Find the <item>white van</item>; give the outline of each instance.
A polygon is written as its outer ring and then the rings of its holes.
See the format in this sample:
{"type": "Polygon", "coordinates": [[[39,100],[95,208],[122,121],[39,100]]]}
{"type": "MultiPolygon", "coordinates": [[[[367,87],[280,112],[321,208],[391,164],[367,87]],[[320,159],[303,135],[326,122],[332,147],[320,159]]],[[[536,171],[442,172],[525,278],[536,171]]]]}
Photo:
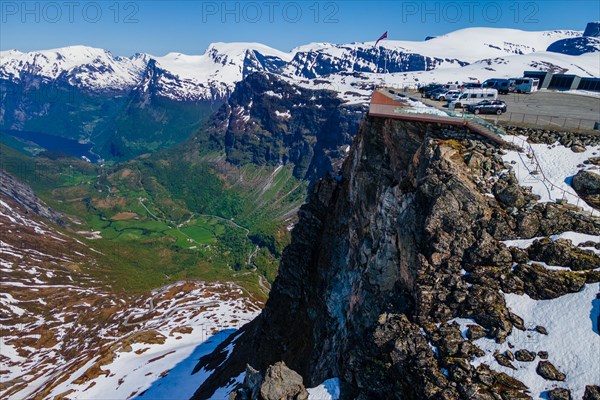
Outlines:
{"type": "Polygon", "coordinates": [[[450,83],[446,83],[448,84],[444,84],[443,87],[444,88],[448,90],[455,90],[459,89],[459,85],[458,84],[450,83]]]}
{"type": "Polygon", "coordinates": [[[537,91],[539,83],[539,79],[533,78],[523,77],[525,78],[513,78],[515,87],[514,88],[514,92],[519,93],[529,93],[537,91]]]}
{"type": "Polygon", "coordinates": [[[498,90],[494,89],[486,88],[470,88],[462,91],[458,98],[454,99],[448,103],[448,108],[451,110],[458,107],[462,107],[468,104],[476,104],[483,100],[496,100],[498,97],[498,90]]]}

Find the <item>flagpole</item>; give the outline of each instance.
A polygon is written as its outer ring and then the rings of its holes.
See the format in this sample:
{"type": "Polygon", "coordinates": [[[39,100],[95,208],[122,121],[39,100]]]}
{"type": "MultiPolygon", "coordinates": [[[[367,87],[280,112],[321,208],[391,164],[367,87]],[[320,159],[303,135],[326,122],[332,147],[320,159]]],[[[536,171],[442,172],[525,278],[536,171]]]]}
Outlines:
{"type": "MultiPolygon", "coordinates": [[[[384,54],[384,64],[383,75],[384,75],[383,79],[383,83],[386,84],[385,76],[387,69],[387,57],[386,59],[384,54]]],[[[387,31],[376,41],[375,46],[376,48],[377,46],[379,41],[388,37],[387,35],[387,31]]],[[[381,58],[381,50],[378,48],[380,55],[381,58]]],[[[379,71],[379,67],[378,66],[377,71],[379,71]]],[[[379,60],[377,64],[379,65],[379,60]]]]}
{"type": "Polygon", "coordinates": [[[384,53],[384,82],[386,85],[386,81],[387,65],[387,56],[386,58],[384,53]]]}

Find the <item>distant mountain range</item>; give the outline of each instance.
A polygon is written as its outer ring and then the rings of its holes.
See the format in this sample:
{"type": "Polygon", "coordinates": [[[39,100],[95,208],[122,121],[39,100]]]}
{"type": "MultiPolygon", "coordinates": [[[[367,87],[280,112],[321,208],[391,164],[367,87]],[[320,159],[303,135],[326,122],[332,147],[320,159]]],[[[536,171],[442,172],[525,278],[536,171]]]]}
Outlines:
{"type": "MultiPolygon", "coordinates": [[[[485,28],[467,28],[421,42],[386,40],[375,47],[373,42],[345,44],[313,43],[298,47],[287,53],[256,43],[213,43],[201,56],[172,53],[159,57],[147,54],[137,54],[129,58],[114,56],[108,50],[79,46],[24,53],[14,50],[0,52],[0,78],[22,83],[33,76],[99,92],[108,91],[127,92],[132,90],[149,91],[171,99],[189,101],[223,99],[231,93],[234,84],[253,72],[263,71],[273,73],[296,80],[323,78],[335,74],[357,74],[364,77],[385,72],[391,74],[463,67],[488,59],[494,60],[534,54],[540,59],[557,56],[548,52],[580,55],[600,50],[600,41],[596,38],[582,38],[582,31],[563,30],[532,32],[509,29],[485,28]]],[[[569,70],[572,61],[566,58],[555,67],[569,70]]],[[[538,69],[532,63],[531,68],[538,69]]]]}
{"type": "MultiPolygon", "coordinates": [[[[467,28],[419,42],[388,40],[347,44],[313,43],[283,52],[258,43],[214,43],[201,55],[170,53],[161,57],[145,54],[123,57],[113,55],[108,50],[79,46],[25,53],[14,50],[0,52],[0,128],[8,132],[36,132],[77,141],[81,144],[91,143],[98,158],[122,160],[180,143],[206,122],[207,118],[232,96],[237,84],[253,73],[263,73],[302,89],[332,89],[345,105],[365,104],[376,85],[413,86],[433,81],[454,81],[483,80],[493,77],[521,76],[524,70],[544,70],[598,78],[600,67],[600,40],[592,22],[585,31],[561,30],[533,32],[510,29],[486,28],[467,28]]],[[[294,105],[283,102],[279,106],[293,109],[294,105]]],[[[20,147],[35,148],[29,142],[20,147]]]]}

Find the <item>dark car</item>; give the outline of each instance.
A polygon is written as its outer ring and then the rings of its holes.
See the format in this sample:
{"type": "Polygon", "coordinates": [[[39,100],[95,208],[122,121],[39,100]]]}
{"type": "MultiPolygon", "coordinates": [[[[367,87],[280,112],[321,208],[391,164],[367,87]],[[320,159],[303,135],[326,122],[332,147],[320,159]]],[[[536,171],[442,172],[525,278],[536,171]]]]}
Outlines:
{"type": "Polygon", "coordinates": [[[474,88],[481,88],[482,86],[483,85],[477,82],[462,82],[464,83],[460,86],[465,89],[474,88]]]}
{"type": "Polygon", "coordinates": [[[422,94],[429,91],[434,90],[443,86],[440,84],[429,84],[419,88],[418,91],[422,94]]]}
{"type": "Polygon", "coordinates": [[[428,91],[425,91],[422,95],[422,97],[429,98],[433,98],[433,96],[439,93],[443,93],[443,92],[447,91],[447,89],[443,87],[439,87],[428,91]]]}
{"type": "Polygon", "coordinates": [[[467,105],[467,111],[476,114],[495,114],[500,115],[508,110],[505,102],[498,100],[485,100],[475,104],[467,105]]]}

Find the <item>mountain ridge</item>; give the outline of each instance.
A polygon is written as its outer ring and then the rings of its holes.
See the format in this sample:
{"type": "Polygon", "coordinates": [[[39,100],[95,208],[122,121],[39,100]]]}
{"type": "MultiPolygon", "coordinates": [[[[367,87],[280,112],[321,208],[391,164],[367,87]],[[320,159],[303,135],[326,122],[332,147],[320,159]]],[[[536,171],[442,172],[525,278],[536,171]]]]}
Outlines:
{"type": "Polygon", "coordinates": [[[391,40],[383,41],[375,47],[373,42],[357,42],[349,44],[314,43],[298,46],[288,52],[281,51],[263,44],[252,42],[216,42],[209,45],[202,55],[190,55],[174,52],[159,56],[143,53],[137,53],[129,57],[114,56],[109,50],[78,45],[24,53],[17,50],[0,51],[0,78],[15,81],[26,80],[28,76],[38,76],[45,79],[63,81],[79,87],[95,91],[125,91],[138,85],[151,61],[160,69],[161,75],[156,82],[156,92],[175,100],[223,99],[231,93],[234,84],[252,72],[270,72],[286,76],[295,80],[314,79],[334,74],[353,72],[372,74],[383,72],[393,73],[461,67],[486,58],[493,58],[517,54],[527,54],[545,50],[556,41],[580,37],[583,31],[559,30],[535,32],[501,28],[465,28],[425,41],[411,41],[391,40]],[[470,38],[469,49],[464,48],[464,40],[470,38]]]}

